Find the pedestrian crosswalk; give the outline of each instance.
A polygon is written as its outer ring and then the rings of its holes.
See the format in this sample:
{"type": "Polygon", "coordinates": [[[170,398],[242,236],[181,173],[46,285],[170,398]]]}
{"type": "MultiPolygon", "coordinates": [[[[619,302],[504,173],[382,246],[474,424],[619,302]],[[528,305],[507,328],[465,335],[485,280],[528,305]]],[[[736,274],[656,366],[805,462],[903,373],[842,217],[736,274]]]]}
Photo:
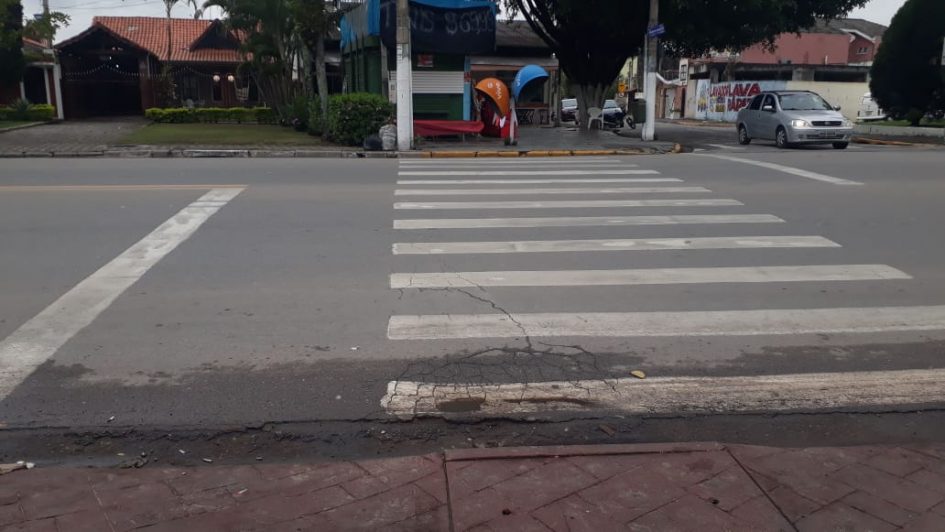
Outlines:
{"type": "MultiPolygon", "coordinates": [[[[394,256],[417,256],[414,271],[394,272],[390,277],[391,289],[470,289],[509,288],[535,291],[565,287],[575,290],[604,286],[618,287],[727,284],[888,282],[911,280],[910,274],[885,264],[837,264],[826,254],[817,262],[817,250],[840,249],[843,244],[817,234],[767,234],[767,230],[790,222],[769,213],[744,213],[750,208],[737,199],[718,197],[710,188],[687,185],[684,180],[614,158],[568,160],[550,159],[521,159],[401,160],[399,176],[421,176],[425,179],[399,179],[394,195],[395,229],[399,238],[391,244],[394,256]],[[616,252],[613,269],[555,269],[550,256],[599,257],[602,252],[616,252]],[[736,258],[760,254],[748,264],[705,266],[686,262],[702,250],[731,250],[736,258]],[[674,252],[673,268],[626,268],[628,257],[674,252]],[[810,264],[763,264],[764,250],[799,250],[810,264]],[[561,232],[583,228],[623,229],[619,238],[552,238],[561,232]],[[422,257],[454,255],[496,266],[472,271],[448,266],[441,258],[424,261],[422,257]],[[684,236],[647,238],[643,229],[662,226],[674,228],[684,236]],[[531,267],[517,270],[502,269],[504,257],[520,256],[515,265],[527,264],[531,253],[536,257],[531,267]],[[515,230],[516,239],[495,240],[496,229],[515,230]],[[567,210],[602,211],[602,216],[566,216],[567,210]],[[408,211],[424,211],[435,215],[421,218],[410,216],[408,211]],[[515,216],[496,217],[496,210],[515,210],[515,216]],[[400,199],[427,196],[435,201],[404,201],[400,199]],[[535,216],[543,210],[557,211],[552,216],[535,216]],[[489,179],[466,179],[470,176],[485,176],[489,179]],[[653,177],[620,177],[645,174],[653,177]]],[[[748,335],[921,330],[945,327],[942,307],[903,307],[782,309],[772,300],[768,308],[669,312],[662,311],[606,312],[548,312],[524,302],[502,299],[503,314],[396,314],[389,320],[388,337],[393,340],[586,336],[617,337],[748,335]]]]}

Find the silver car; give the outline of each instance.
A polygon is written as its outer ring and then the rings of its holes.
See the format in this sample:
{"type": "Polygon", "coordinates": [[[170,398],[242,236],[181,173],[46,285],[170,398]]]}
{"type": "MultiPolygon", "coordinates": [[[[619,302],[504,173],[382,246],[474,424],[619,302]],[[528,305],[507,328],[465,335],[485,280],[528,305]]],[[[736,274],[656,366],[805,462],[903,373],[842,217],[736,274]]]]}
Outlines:
{"type": "Polygon", "coordinates": [[[743,145],[749,144],[753,139],[774,140],[779,149],[801,144],[832,144],[835,149],[843,149],[847,148],[853,134],[854,124],[841,115],[838,107],[833,107],[817,94],[809,91],[771,91],[757,95],[748,106],[740,111],[737,116],[738,142],[743,145]]]}

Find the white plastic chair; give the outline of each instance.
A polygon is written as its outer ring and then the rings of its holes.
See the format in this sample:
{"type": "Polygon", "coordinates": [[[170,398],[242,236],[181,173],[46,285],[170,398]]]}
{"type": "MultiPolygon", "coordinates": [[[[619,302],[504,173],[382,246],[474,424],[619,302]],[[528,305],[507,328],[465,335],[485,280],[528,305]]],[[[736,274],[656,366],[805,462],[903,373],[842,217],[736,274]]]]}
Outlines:
{"type": "Polygon", "coordinates": [[[592,129],[592,124],[596,121],[600,123],[600,129],[603,129],[603,117],[602,108],[592,107],[587,110],[588,117],[587,122],[587,128],[588,130],[592,129]]]}

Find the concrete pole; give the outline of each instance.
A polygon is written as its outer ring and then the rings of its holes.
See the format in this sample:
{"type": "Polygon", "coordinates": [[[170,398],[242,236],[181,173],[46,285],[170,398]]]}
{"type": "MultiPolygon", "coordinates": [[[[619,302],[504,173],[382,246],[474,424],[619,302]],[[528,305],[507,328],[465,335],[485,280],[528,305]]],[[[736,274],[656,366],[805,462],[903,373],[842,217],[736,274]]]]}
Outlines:
{"type": "MultiPolygon", "coordinates": [[[[646,103],[646,119],[642,133],[643,141],[652,141],[656,140],[655,124],[656,120],[656,111],[658,56],[659,38],[647,38],[646,61],[644,87],[646,103]]],[[[648,27],[653,27],[659,24],[659,0],[650,0],[650,10],[648,27]]]]}
{"type": "Polygon", "coordinates": [[[411,27],[409,13],[409,0],[397,0],[397,48],[396,52],[397,70],[397,107],[398,149],[403,152],[412,149],[413,139],[413,115],[412,62],[410,41],[411,35],[411,27]]]}

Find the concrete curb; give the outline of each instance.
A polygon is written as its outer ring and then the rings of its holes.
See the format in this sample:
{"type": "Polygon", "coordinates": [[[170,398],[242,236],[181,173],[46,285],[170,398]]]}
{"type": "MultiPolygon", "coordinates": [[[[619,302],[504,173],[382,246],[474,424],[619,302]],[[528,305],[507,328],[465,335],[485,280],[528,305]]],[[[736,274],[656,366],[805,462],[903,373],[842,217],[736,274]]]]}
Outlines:
{"type": "Polygon", "coordinates": [[[583,445],[536,447],[465,449],[444,450],[444,461],[451,462],[460,461],[558,457],[577,456],[590,456],[640,454],[660,454],[723,451],[726,445],[714,442],[694,442],[688,443],[621,444],[603,445],[583,445]]]}
{"type": "Polygon", "coordinates": [[[383,152],[371,152],[344,150],[311,150],[243,149],[109,149],[89,151],[39,152],[0,152],[0,158],[76,158],[80,157],[129,158],[360,158],[377,159],[456,158],[510,158],[533,157],[577,157],[655,155],[685,152],[685,148],[677,144],[672,149],[644,148],[587,150],[498,150],[383,152]]]}
{"type": "Polygon", "coordinates": [[[942,144],[911,142],[896,140],[880,139],[864,137],[853,137],[851,142],[858,144],[878,145],[897,146],[928,146],[941,147],[942,144]]]}
{"type": "Polygon", "coordinates": [[[0,129],[0,134],[11,132],[23,129],[25,129],[47,124],[49,122],[36,122],[32,123],[7,128],[0,129]]]}

